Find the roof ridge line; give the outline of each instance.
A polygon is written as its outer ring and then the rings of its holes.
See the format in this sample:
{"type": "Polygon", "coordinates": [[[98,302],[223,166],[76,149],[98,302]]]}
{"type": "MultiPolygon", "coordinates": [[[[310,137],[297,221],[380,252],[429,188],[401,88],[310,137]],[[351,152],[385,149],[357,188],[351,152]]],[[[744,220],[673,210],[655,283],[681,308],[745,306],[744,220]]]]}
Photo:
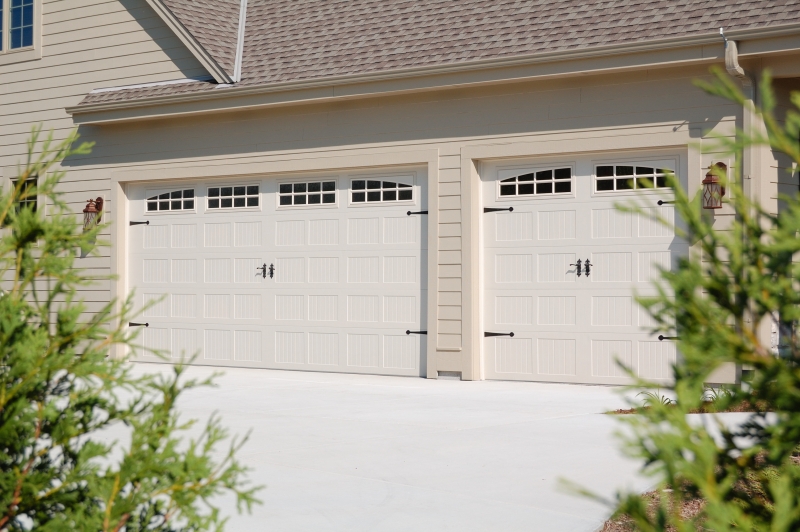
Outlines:
{"type": "Polygon", "coordinates": [[[161,0],[145,0],[151,7],[189,50],[194,56],[206,69],[213,77],[217,83],[234,83],[233,79],[183,24],[161,0]]]}

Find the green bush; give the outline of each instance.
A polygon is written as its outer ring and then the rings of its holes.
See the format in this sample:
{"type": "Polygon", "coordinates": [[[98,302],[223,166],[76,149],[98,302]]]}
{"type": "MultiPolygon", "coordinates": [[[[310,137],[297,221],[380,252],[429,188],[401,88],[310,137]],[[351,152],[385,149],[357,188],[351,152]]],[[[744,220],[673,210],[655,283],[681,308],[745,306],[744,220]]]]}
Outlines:
{"type": "Polygon", "coordinates": [[[250,509],[257,488],[247,487],[246,470],[234,457],[243,440],[233,440],[227,450],[217,451],[228,433],[213,415],[194,439],[185,435],[194,422],[179,421],[175,401],[186,390],[212,383],[179,379],[184,368],[178,366],[170,377],[133,377],[126,361],[108,358],[110,347],[122,344],[130,346],[136,337],[126,327],[132,307],[130,298],[117,307],[115,301],[89,314],[77,291],[97,281],[74,267],[74,259],[79,250],[93,250],[104,225],[85,232],[55,191],[65,172],[56,169],[62,159],[91,151],[89,143],[73,147],[78,137],[73,134],[63,142],[55,144],[50,136],[39,143],[40,129],[34,129],[28,148],[28,161],[20,170],[16,186],[0,194],[0,275],[3,281],[0,296],[0,530],[187,531],[220,529],[225,522],[212,500],[222,493],[234,493],[240,509],[250,509]],[[123,445],[104,444],[100,432],[123,425],[127,427],[128,441],[123,445]],[[24,201],[37,197],[47,202],[47,208],[34,209],[24,201]],[[24,181],[39,176],[38,187],[25,188],[24,181]]]}

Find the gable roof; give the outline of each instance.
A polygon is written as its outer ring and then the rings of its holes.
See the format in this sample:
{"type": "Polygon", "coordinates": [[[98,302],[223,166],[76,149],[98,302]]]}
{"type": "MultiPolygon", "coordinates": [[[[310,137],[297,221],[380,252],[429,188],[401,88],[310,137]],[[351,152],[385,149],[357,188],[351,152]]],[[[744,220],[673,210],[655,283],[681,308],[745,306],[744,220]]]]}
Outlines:
{"type": "MultiPolygon", "coordinates": [[[[663,41],[676,48],[683,38],[703,36],[717,38],[720,26],[729,32],[777,27],[800,19],[800,3],[795,0],[326,0],[248,0],[241,66],[241,80],[232,88],[263,87],[352,76],[389,75],[440,67],[466,68],[493,60],[533,57],[663,41]]],[[[240,0],[147,0],[163,3],[227,73],[231,74],[231,56],[235,54],[240,0]]],[[[161,86],[98,92],[88,95],[75,109],[100,103],[119,102],[214,91],[220,86],[199,81],[161,86]]]]}

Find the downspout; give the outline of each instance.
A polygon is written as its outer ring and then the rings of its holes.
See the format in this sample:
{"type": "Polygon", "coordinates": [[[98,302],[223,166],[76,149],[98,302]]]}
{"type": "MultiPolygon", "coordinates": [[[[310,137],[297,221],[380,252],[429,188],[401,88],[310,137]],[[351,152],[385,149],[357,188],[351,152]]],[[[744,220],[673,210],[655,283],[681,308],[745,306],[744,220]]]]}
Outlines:
{"type": "Polygon", "coordinates": [[[247,10],[247,0],[240,0],[240,12],[237,36],[237,42],[233,78],[233,82],[237,83],[241,81],[242,62],[244,42],[247,10]]]}

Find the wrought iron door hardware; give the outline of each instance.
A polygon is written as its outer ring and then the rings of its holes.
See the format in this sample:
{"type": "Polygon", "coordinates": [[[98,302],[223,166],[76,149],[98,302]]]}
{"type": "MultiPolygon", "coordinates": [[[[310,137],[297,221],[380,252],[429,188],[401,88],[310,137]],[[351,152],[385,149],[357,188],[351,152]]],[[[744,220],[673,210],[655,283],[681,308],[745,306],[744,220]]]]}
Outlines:
{"type": "Polygon", "coordinates": [[[658,338],[659,341],[670,340],[678,340],[678,337],[676,336],[667,336],[659,335],[658,338]]]}
{"type": "Polygon", "coordinates": [[[149,327],[149,323],[143,323],[129,322],[129,327],[141,327],[139,326],[149,327]]]}
{"type": "Polygon", "coordinates": [[[142,225],[149,225],[150,223],[149,219],[148,221],[129,221],[129,225],[131,226],[142,225]]]}
{"type": "Polygon", "coordinates": [[[508,336],[513,338],[515,334],[513,333],[515,332],[506,333],[488,332],[484,332],[484,337],[493,337],[508,336]]]}
{"type": "Polygon", "coordinates": [[[482,212],[487,213],[505,211],[513,212],[513,207],[510,207],[506,208],[484,208],[482,212]]]}
{"type": "Polygon", "coordinates": [[[428,331],[415,331],[407,330],[406,333],[408,335],[412,334],[427,335],[428,333],[428,331]]]}
{"type": "Polygon", "coordinates": [[[577,276],[579,277],[581,276],[581,272],[582,262],[579,258],[576,263],[572,264],[569,265],[571,266],[575,266],[577,267],[576,272],[577,270],[577,276]]]}
{"type": "Polygon", "coordinates": [[[672,201],[658,200],[657,204],[660,206],[666,204],[674,204],[675,202],[676,201],[672,201]]]}
{"type": "Polygon", "coordinates": [[[426,210],[424,211],[416,211],[418,212],[407,211],[407,216],[416,215],[428,214],[428,211],[426,210]]]}
{"type": "Polygon", "coordinates": [[[266,278],[267,272],[267,267],[265,263],[261,266],[263,267],[258,267],[256,268],[257,272],[259,269],[262,273],[262,277],[265,278],[266,278]]]}
{"type": "Polygon", "coordinates": [[[274,264],[270,264],[268,271],[269,277],[272,279],[274,277],[275,269],[274,264]]]}
{"type": "Polygon", "coordinates": [[[587,258],[584,265],[585,270],[585,274],[588,278],[590,274],[590,269],[593,265],[590,262],[589,258],[587,258]]]}

